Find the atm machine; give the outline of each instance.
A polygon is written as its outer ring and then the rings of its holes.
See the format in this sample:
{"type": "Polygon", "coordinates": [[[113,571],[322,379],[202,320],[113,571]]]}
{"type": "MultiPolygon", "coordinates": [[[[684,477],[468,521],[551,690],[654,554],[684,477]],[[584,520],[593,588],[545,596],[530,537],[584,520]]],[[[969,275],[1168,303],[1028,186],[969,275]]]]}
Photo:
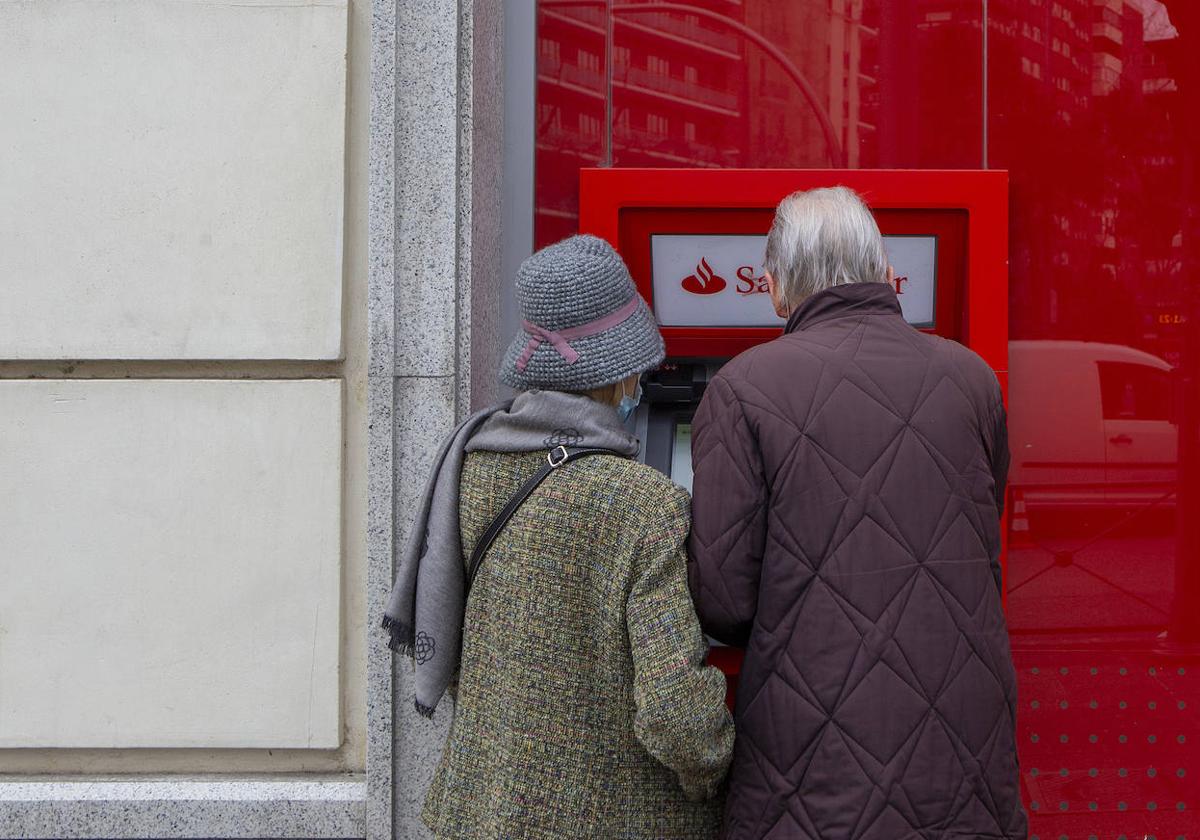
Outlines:
{"type": "MultiPolygon", "coordinates": [[[[643,297],[654,311],[666,344],[665,364],[645,377],[643,401],[632,422],[643,445],[641,459],[691,490],[691,419],[708,382],[726,361],[748,348],[781,335],[783,325],[770,304],[762,269],[765,240],[778,202],[793,191],[839,185],[855,189],[870,206],[883,235],[905,318],[916,328],[962,342],[980,354],[996,372],[1007,394],[1008,297],[1007,288],[1007,173],[1002,171],[599,169],[581,170],[580,231],[605,238],[622,254],[643,297]]],[[[711,659],[730,677],[730,700],[740,666],[740,651],[714,647],[711,659]]]]}

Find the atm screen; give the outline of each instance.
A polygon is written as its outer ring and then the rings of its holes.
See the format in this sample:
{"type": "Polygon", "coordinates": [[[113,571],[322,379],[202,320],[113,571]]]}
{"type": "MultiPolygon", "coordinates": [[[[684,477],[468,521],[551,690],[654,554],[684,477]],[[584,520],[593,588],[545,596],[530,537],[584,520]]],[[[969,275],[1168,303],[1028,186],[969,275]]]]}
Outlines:
{"type": "Polygon", "coordinates": [[[672,481],[688,490],[689,495],[692,491],[693,477],[691,451],[692,428],[690,422],[678,422],[675,426],[673,437],[670,476],[672,481]]]}

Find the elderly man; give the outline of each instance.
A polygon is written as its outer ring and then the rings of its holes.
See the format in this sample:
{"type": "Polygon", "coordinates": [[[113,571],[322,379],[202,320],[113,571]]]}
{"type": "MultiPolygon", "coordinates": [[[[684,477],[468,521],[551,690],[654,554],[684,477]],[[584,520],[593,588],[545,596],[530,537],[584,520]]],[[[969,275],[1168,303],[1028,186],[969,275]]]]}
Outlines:
{"type": "Polygon", "coordinates": [[[709,385],[693,423],[694,522],[690,543],[690,585],[704,629],[722,642],[747,648],[736,704],[737,740],[725,820],[726,837],[831,840],[1026,838],[1027,820],[1020,801],[1015,740],[1016,688],[1001,598],[999,522],[1008,460],[1005,413],[996,376],[978,356],[954,342],[920,333],[906,323],[892,285],[881,236],[869,210],[853,192],[841,187],[793,194],[780,203],[767,241],[765,265],[771,298],[786,327],[784,336],[744,353],[725,366],[709,385]]]}

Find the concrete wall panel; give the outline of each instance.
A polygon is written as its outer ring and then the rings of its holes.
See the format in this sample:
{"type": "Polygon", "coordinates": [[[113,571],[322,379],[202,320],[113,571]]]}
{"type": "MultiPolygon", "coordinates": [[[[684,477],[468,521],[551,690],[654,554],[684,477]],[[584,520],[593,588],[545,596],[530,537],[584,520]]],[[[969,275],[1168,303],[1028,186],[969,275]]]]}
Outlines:
{"type": "Polygon", "coordinates": [[[0,284],[0,359],[335,359],[341,354],[342,259],[347,27],[347,0],[43,0],[0,3],[0,284]]]}
{"type": "Polygon", "coordinates": [[[333,748],[340,744],[339,683],[342,384],[336,380],[0,380],[0,641],[0,747],[258,747],[333,748]]]}

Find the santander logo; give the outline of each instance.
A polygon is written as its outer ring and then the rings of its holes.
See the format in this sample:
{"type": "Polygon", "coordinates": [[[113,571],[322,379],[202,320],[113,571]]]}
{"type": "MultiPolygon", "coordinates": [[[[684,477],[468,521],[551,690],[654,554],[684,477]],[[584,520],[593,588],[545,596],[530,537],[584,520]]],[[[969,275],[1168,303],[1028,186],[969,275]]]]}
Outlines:
{"type": "MultiPolygon", "coordinates": [[[[720,293],[726,289],[728,282],[712,268],[706,257],[702,257],[694,274],[689,275],[681,281],[681,287],[687,292],[698,295],[712,295],[720,293]]],[[[738,266],[736,273],[738,281],[735,290],[738,295],[766,294],[768,290],[765,275],[760,274],[750,265],[738,266]]]]}
{"type": "Polygon", "coordinates": [[[727,287],[727,281],[713,271],[706,258],[702,257],[694,274],[689,275],[681,281],[681,287],[688,292],[699,295],[709,295],[719,293],[727,287]]]}

